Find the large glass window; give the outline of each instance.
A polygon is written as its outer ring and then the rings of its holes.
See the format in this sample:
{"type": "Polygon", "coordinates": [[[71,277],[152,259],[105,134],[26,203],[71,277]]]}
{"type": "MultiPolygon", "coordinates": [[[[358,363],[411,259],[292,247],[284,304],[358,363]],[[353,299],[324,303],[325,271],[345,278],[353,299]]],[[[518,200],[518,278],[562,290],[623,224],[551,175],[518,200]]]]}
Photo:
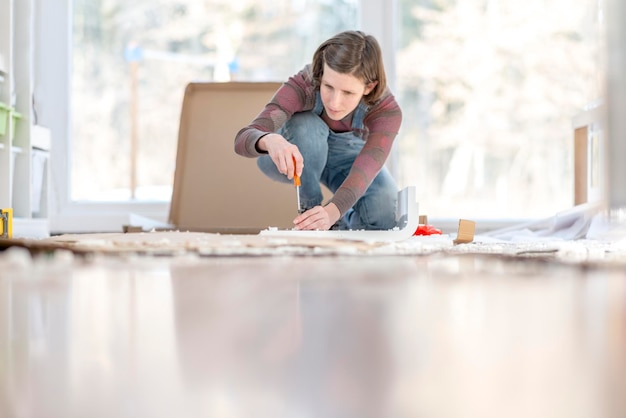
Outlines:
{"type": "MultiPolygon", "coordinates": [[[[548,216],[573,205],[573,148],[572,117],[601,98],[603,47],[600,0],[397,0],[398,24],[386,30],[397,30],[397,38],[395,92],[404,110],[404,119],[397,145],[396,171],[401,186],[416,185],[421,212],[433,217],[511,218],[548,216]]],[[[388,0],[180,0],[74,0],[72,100],[71,199],[75,201],[168,201],[171,196],[179,117],[184,88],[189,81],[282,81],[309,61],[317,44],[340,30],[359,27],[368,32],[368,22],[357,22],[359,7],[388,0]]]]}
{"type": "Polygon", "coordinates": [[[357,26],[357,0],[134,0],[74,0],[74,26],[73,37],[71,199],[81,201],[170,200],[175,166],[178,126],[184,88],[189,81],[282,81],[309,62],[316,46],[334,33],[357,26]]]}
{"type": "Polygon", "coordinates": [[[601,32],[601,9],[597,0],[398,0],[400,35],[397,56],[397,93],[404,111],[403,132],[398,142],[400,183],[416,185],[421,212],[433,217],[515,218],[548,216],[573,205],[573,142],[572,117],[601,98],[603,38],[601,32]]]}

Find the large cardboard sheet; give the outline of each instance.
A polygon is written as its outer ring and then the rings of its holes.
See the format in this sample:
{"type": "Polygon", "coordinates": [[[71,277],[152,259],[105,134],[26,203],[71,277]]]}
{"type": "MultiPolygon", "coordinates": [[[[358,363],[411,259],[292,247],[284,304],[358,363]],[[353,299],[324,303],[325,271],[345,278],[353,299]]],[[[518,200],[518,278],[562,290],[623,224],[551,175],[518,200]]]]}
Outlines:
{"type": "Polygon", "coordinates": [[[256,166],[256,160],[237,155],[234,151],[234,139],[237,132],[252,121],[280,86],[280,83],[266,82],[262,83],[246,82],[211,83],[195,82],[188,85],[185,92],[181,115],[175,175],[170,217],[170,222],[181,229],[200,231],[253,233],[270,227],[291,228],[293,219],[297,214],[296,192],[292,185],[274,182],[265,177],[256,166]]]}

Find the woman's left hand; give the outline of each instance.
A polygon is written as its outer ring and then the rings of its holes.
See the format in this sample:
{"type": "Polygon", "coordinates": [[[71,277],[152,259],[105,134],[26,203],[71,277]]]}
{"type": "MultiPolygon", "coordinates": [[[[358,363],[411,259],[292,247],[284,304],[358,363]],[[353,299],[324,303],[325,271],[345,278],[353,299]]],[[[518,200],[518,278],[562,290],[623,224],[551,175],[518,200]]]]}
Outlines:
{"type": "Polygon", "coordinates": [[[296,230],[329,230],[332,225],[340,218],[340,212],[334,203],[330,203],[326,206],[316,206],[310,209],[296,217],[293,222],[296,230]]]}

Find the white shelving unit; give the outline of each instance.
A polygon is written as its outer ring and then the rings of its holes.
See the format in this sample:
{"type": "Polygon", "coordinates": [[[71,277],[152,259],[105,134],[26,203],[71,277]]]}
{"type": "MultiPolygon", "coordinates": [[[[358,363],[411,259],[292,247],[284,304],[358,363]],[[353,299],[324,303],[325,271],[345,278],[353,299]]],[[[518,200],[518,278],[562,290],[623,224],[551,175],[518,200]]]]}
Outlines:
{"type": "Polygon", "coordinates": [[[33,65],[35,53],[34,34],[34,0],[0,0],[0,70],[4,79],[0,86],[0,101],[8,111],[0,111],[0,117],[6,117],[6,130],[0,132],[0,208],[12,208],[14,217],[13,232],[14,237],[40,237],[48,235],[48,192],[49,176],[48,159],[50,148],[50,132],[46,129],[35,125],[32,101],[34,80],[33,65]]]}

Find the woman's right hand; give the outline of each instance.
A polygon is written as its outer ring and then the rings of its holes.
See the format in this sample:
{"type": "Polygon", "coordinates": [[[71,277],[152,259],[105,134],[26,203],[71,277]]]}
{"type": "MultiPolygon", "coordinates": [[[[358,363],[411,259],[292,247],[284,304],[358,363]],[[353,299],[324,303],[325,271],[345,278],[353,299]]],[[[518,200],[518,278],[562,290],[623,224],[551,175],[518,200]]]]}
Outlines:
{"type": "Polygon", "coordinates": [[[294,176],[294,160],[295,162],[295,173],[301,176],[303,168],[303,158],[297,146],[287,141],[281,134],[271,133],[260,138],[257,144],[258,148],[263,151],[267,151],[272,160],[280,173],[284,174],[291,180],[294,176]]]}

